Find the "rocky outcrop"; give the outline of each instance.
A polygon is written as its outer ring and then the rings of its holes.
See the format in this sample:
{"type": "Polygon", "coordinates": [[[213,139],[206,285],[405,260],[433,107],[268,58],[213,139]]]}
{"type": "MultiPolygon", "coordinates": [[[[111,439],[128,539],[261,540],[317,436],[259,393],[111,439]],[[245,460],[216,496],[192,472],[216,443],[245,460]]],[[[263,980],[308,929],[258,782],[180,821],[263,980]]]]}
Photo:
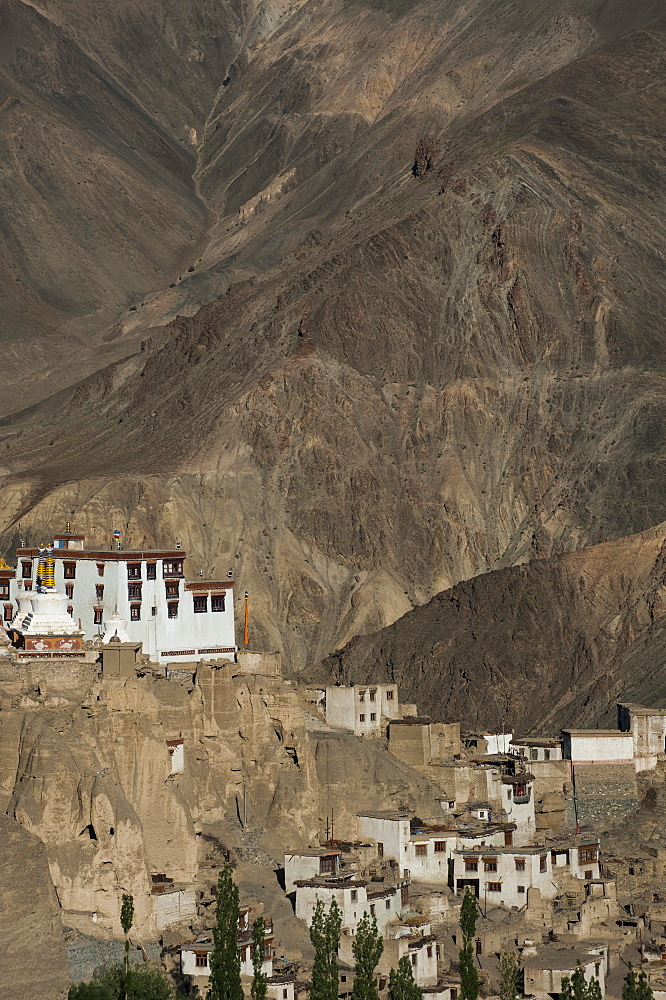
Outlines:
{"type": "Polygon", "coordinates": [[[0,894],[2,901],[0,912],[0,933],[3,937],[0,952],[0,990],[3,996],[18,1000],[62,1000],[67,994],[69,979],[65,945],[56,896],[50,879],[46,851],[39,838],[29,833],[8,816],[0,814],[0,894]]]}

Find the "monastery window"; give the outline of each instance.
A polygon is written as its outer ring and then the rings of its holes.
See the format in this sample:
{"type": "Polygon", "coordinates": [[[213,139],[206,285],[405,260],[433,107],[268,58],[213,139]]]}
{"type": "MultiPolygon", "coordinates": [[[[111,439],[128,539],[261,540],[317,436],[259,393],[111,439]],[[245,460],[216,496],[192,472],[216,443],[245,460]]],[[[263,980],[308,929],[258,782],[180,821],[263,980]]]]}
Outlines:
{"type": "Polygon", "coordinates": [[[407,906],[409,901],[409,889],[408,885],[403,885],[401,888],[401,906],[407,906]]]}
{"type": "Polygon", "coordinates": [[[93,607],[93,623],[97,625],[102,624],[103,609],[99,607],[93,607]]]}
{"type": "Polygon", "coordinates": [[[151,609],[151,615],[152,617],[156,617],[157,613],[157,608],[156,606],[152,606],[151,609]]]}
{"type": "Polygon", "coordinates": [[[65,587],[65,593],[67,598],[71,600],[72,598],[73,600],[73,591],[74,589],[73,584],[66,584],[65,587]]]}
{"type": "Polygon", "coordinates": [[[178,601],[170,601],[167,606],[168,608],[168,618],[173,619],[178,618],[178,601]]]}
{"type": "Polygon", "coordinates": [[[530,751],[530,759],[534,761],[538,760],[538,749],[534,748],[533,747],[530,751]]]}
{"type": "Polygon", "coordinates": [[[417,844],[415,848],[415,852],[416,856],[427,856],[427,844],[417,844]]]}
{"type": "Polygon", "coordinates": [[[527,788],[526,784],[516,784],[514,789],[514,793],[515,797],[519,797],[527,795],[527,788]]]}
{"type": "Polygon", "coordinates": [[[76,562],[63,562],[64,576],[65,579],[74,579],[76,575],[76,562]]]}
{"type": "Polygon", "coordinates": [[[194,609],[194,613],[207,613],[208,607],[208,599],[207,594],[203,596],[194,596],[193,601],[194,609]]]}
{"type": "Polygon", "coordinates": [[[489,882],[485,885],[487,885],[487,892],[500,893],[502,887],[500,882],[489,882]]]}
{"type": "Polygon", "coordinates": [[[178,597],[179,593],[179,585],[178,581],[167,581],[165,584],[166,596],[167,598],[174,597],[178,597]]]}
{"type": "Polygon", "coordinates": [[[449,800],[448,803],[448,807],[449,809],[453,809],[455,806],[455,800],[449,800]]]}
{"type": "Polygon", "coordinates": [[[375,916],[375,904],[370,904],[370,914],[371,916],[375,916]]]}
{"type": "Polygon", "coordinates": [[[550,755],[551,753],[549,749],[545,749],[544,752],[544,760],[546,761],[550,761],[550,755]]]}
{"type": "Polygon", "coordinates": [[[524,872],[526,869],[526,864],[525,859],[517,858],[515,860],[515,865],[516,871],[524,872]]]}
{"type": "Polygon", "coordinates": [[[32,561],[22,561],[22,579],[31,579],[32,575],[32,561]]]}
{"type": "Polygon", "coordinates": [[[128,583],[128,599],[141,600],[142,594],[142,584],[139,580],[139,582],[132,582],[128,583]]]}
{"type": "Polygon", "coordinates": [[[390,909],[391,903],[390,899],[387,899],[385,902],[385,909],[388,910],[390,909]]]}
{"type": "Polygon", "coordinates": [[[478,861],[475,859],[465,859],[465,872],[474,872],[478,871],[478,861]]]}
{"type": "Polygon", "coordinates": [[[351,902],[357,902],[358,897],[358,893],[357,890],[351,890],[351,902]]]}
{"type": "Polygon", "coordinates": [[[591,880],[593,877],[593,872],[594,871],[590,870],[589,871],[585,871],[584,876],[586,880],[591,880]]]}
{"type": "Polygon", "coordinates": [[[97,568],[98,574],[101,578],[102,577],[104,576],[105,564],[103,563],[97,563],[97,568]]]}
{"type": "Polygon", "coordinates": [[[4,621],[10,621],[13,616],[13,605],[10,603],[4,605],[4,621]]]}
{"type": "Polygon", "coordinates": [[[99,584],[95,586],[96,594],[96,600],[103,601],[104,597],[104,584],[99,584]]]}
{"type": "Polygon", "coordinates": [[[148,562],[146,565],[146,580],[156,580],[157,576],[157,572],[156,571],[157,567],[155,562],[148,562]]]}
{"type": "Polygon", "coordinates": [[[263,959],[267,959],[271,958],[271,946],[270,942],[264,944],[263,949],[263,959]]]}
{"type": "Polygon", "coordinates": [[[203,968],[208,966],[208,954],[204,952],[196,952],[195,955],[195,965],[199,968],[203,968]]]}
{"type": "Polygon", "coordinates": [[[141,563],[127,563],[127,576],[129,580],[141,580],[141,563]]]}
{"type": "Polygon", "coordinates": [[[365,716],[364,714],[360,714],[359,716],[359,720],[360,722],[364,722],[365,720],[365,716]]]}
{"type": "Polygon", "coordinates": [[[547,871],[547,856],[548,855],[544,854],[540,856],[540,872],[543,873],[547,871]]]}
{"type": "Polygon", "coordinates": [[[72,605],[68,605],[67,608],[67,612],[71,617],[73,614],[73,607],[72,605]]]}
{"type": "Polygon", "coordinates": [[[364,702],[365,696],[366,691],[360,691],[358,696],[360,702],[364,702]]]}
{"type": "Polygon", "coordinates": [[[377,691],[373,690],[371,691],[370,692],[370,701],[373,702],[376,700],[376,692],[377,691]]]}
{"type": "Polygon", "coordinates": [[[492,858],[493,859],[484,859],[484,872],[497,872],[498,865],[496,859],[492,858]]]}
{"type": "Polygon", "coordinates": [[[446,852],[446,841],[435,841],[434,846],[434,853],[441,853],[446,852]]]}
{"type": "Polygon", "coordinates": [[[341,974],[340,979],[342,983],[346,983],[347,979],[346,975],[342,975],[341,974]]]}
{"type": "Polygon", "coordinates": [[[505,831],[504,838],[504,846],[513,846],[513,831],[505,831]]]}
{"type": "Polygon", "coordinates": [[[212,612],[225,612],[225,594],[223,593],[221,594],[213,594],[211,597],[211,608],[212,612]]]}
{"type": "Polygon", "coordinates": [[[386,693],[386,699],[389,700],[393,700],[393,696],[394,694],[393,690],[388,690],[386,693]]]}
{"type": "Polygon", "coordinates": [[[0,582],[0,600],[9,598],[9,582],[4,580],[0,582]]]}
{"type": "Polygon", "coordinates": [[[518,885],[517,888],[517,892],[520,894],[524,894],[525,892],[525,886],[523,885],[518,885]]]}
{"type": "Polygon", "coordinates": [[[371,713],[370,716],[370,721],[376,721],[376,713],[371,713]]]}
{"type": "Polygon", "coordinates": [[[335,872],[336,868],[336,856],[332,855],[332,856],[321,857],[319,869],[320,873],[326,873],[335,872]]]}
{"type": "Polygon", "coordinates": [[[163,560],[163,577],[175,577],[182,578],[183,574],[183,559],[172,559],[170,560],[163,560]]]}
{"type": "Polygon", "coordinates": [[[580,847],[578,850],[578,859],[580,864],[595,862],[597,861],[597,847],[593,845],[591,846],[580,847]]]}
{"type": "Polygon", "coordinates": [[[140,620],[141,616],[141,604],[135,603],[130,605],[130,620],[135,621],[140,620]]]}

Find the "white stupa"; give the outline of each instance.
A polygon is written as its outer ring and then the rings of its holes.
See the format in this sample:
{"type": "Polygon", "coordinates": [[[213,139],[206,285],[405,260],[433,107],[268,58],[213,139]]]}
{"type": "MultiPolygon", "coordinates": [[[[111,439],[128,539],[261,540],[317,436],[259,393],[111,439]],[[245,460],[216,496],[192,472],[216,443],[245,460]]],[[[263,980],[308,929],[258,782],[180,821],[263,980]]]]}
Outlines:
{"type": "Polygon", "coordinates": [[[101,640],[104,645],[113,642],[129,643],[131,641],[126,629],[127,621],[121,618],[118,614],[116,609],[111,618],[104,621],[105,631],[101,640]]]}
{"type": "Polygon", "coordinates": [[[50,546],[46,549],[40,548],[36,585],[35,589],[22,593],[18,599],[18,611],[11,623],[10,630],[22,637],[21,646],[37,654],[74,653],[82,649],[83,630],[79,627],[67,609],[68,599],[66,595],[56,590],[54,557],[50,546]]]}

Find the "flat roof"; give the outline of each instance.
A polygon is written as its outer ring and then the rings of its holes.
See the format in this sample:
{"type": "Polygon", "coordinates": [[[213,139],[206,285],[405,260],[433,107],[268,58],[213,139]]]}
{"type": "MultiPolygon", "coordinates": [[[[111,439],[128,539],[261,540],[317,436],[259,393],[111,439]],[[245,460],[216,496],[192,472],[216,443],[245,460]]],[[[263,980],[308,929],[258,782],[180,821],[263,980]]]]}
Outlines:
{"type": "Polygon", "coordinates": [[[615,729],[611,730],[593,729],[563,729],[561,733],[573,736],[589,736],[633,738],[631,733],[625,732],[615,729]]]}
{"type": "Polygon", "coordinates": [[[432,724],[432,719],[428,716],[412,716],[402,719],[392,719],[389,723],[389,728],[395,726],[423,726],[432,724]]]}
{"type": "Polygon", "coordinates": [[[511,745],[543,746],[544,747],[556,747],[561,745],[562,741],[560,738],[534,737],[521,737],[511,740],[511,745]]]}
{"type": "MultiPolygon", "coordinates": [[[[147,559],[160,559],[165,558],[186,559],[186,552],[181,549],[168,550],[164,549],[146,550],[98,550],[69,549],[54,547],[51,554],[55,557],[67,560],[86,559],[93,559],[99,561],[141,561],[147,559]]],[[[15,551],[18,558],[29,557],[33,558],[39,556],[40,552],[38,548],[20,548],[15,551]]]]}
{"type": "Polygon", "coordinates": [[[342,850],[328,848],[305,848],[307,849],[295,850],[285,852],[285,857],[323,857],[335,855],[339,856],[342,854],[342,850]]]}
{"type": "Polygon", "coordinates": [[[410,814],[397,811],[386,810],[384,811],[369,811],[356,813],[357,817],[366,818],[373,818],[389,820],[410,820],[410,814]]]}

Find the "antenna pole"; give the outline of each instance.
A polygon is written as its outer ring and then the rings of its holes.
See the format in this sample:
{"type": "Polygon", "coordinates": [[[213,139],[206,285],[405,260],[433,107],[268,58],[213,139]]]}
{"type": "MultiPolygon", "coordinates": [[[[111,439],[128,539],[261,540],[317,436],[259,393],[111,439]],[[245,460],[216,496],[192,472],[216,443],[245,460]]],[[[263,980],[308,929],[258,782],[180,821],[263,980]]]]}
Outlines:
{"type": "Polygon", "coordinates": [[[245,595],[244,623],[244,646],[247,647],[249,643],[249,594],[246,590],[245,595]]]}

